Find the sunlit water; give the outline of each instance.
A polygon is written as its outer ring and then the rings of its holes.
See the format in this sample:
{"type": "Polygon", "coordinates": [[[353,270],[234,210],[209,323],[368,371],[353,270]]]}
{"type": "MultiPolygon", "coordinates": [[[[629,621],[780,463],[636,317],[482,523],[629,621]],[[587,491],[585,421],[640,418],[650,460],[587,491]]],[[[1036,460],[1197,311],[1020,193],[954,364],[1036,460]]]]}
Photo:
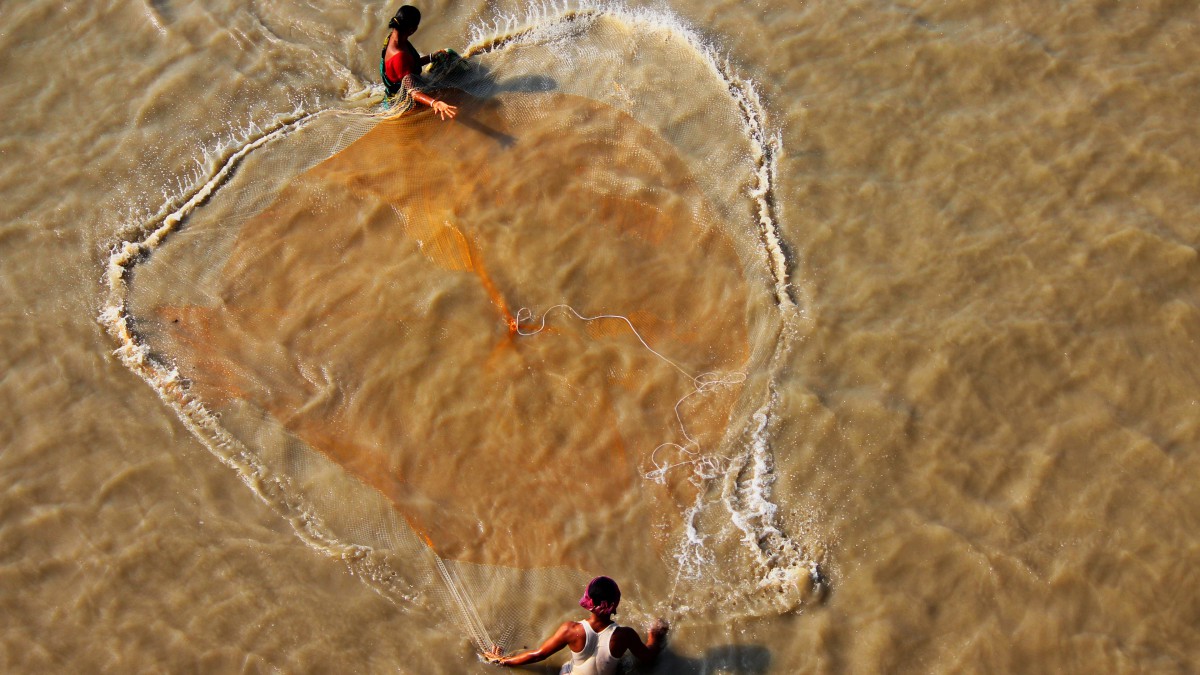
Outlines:
{"type": "MultiPolygon", "coordinates": [[[[717,44],[759,88],[781,143],[773,205],[789,258],[798,337],[777,380],[770,443],[779,529],[820,557],[829,591],[779,611],[741,611],[677,621],[662,672],[1189,671],[1196,667],[1198,527],[1196,388],[1198,149],[1193,133],[1200,95],[1194,7],[1186,3],[1044,5],[839,3],[753,6],[675,2],[670,11],[717,44]]],[[[316,551],[197,440],[154,392],[111,355],[116,345],[95,320],[104,300],[104,264],[118,232],[211,171],[205,160],[292,111],[351,105],[376,78],[378,45],[389,7],[164,2],[16,5],[3,9],[0,150],[3,359],[0,494],[0,664],[14,672],[237,670],[459,672],[480,668],[458,620],[386,597],[353,576],[346,562],[316,551]]],[[[261,336],[279,325],[260,290],[285,289],[320,313],[369,314],[374,308],[338,302],[337,289],[370,285],[369,266],[421,257],[396,232],[374,231],[404,256],[362,262],[338,284],[305,286],[263,248],[288,232],[249,230],[232,262],[263,276],[255,289],[227,289],[229,315],[215,316],[182,303],[154,313],[164,338],[195,344],[197,387],[229,388],[230,328],[261,336]]],[[[396,379],[347,354],[347,379],[364,383],[362,391],[296,422],[310,442],[350,451],[438,417],[466,384],[447,378],[409,418],[395,422],[370,383],[396,379]]],[[[683,317],[714,317],[706,343],[728,339],[715,353],[736,353],[739,335],[723,280],[731,264],[678,257],[659,284],[691,290],[683,317]]],[[[473,525],[413,503],[413,514],[434,514],[430,535],[448,554],[490,561],[604,566],[541,522],[523,534],[550,542],[544,551],[470,549],[473,525]]],[[[471,27],[494,18],[492,3],[422,6],[426,21],[413,41],[423,51],[466,44],[471,27]]],[[[616,481],[590,496],[608,504],[573,541],[625,541],[654,516],[621,509],[616,481]]],[[[512,381],[504,331],[469,330],[496,381],[512,381]]],[[[500,467],[516,472],[530,447],[479,434],[500,467]]],[[[353,234],[335,230],[294,243],[293,256],[317,258],[353,234]]],[[[499,512],[554,511],[563,502],[502,491],[499,512]]],[[[487,278],[517,275],[518,247],[495,246],[487,278]]],[[[536,603],[532,623],[547,631],[571,609],[536,603]]],[[[398,350],[388,333],[358,329],[353,342],[398,350]]],[[[484,473],[474,467],[462,499],[478,512],[484,473]]],[[[603,402],[583,396],[574,415],[609,415],[603,402]]],[[[480,274],[463,296],[493,309],[480,274]]],[[[549,430],[566,439],[579,429],[552,415],[549,430]]],[[[443,465],[423,494],[448,494],[443,465]]],[[[383,302],[407,304],[411,295],[395,287],[383,302]]],[[[713,575],[729,573],[733,558],[711,561],[713,575]]],[[[538,269],[553,277],[555,260],[538,257],[538,269]]],[[[597,335],[569,325],[583,345],[597,335]]],[[[543,373],[543,391],[565,381],[543,373]]],[[[296,342],[297,361],[317,347],[296,342]]],[[[468,415],[457,435],[480,427],[468,415]]]]}

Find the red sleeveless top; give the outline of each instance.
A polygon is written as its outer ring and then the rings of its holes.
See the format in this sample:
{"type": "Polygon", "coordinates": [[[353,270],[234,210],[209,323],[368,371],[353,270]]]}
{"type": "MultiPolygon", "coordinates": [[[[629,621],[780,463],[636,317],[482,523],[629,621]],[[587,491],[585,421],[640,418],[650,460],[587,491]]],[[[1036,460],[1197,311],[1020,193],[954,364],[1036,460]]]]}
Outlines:
{"type": "Polygon", "coordinates": [[[388,80],[395,83],[401,82],[405,76],[419,74],[421,69],[418,57],[414,55],[407,50],[402,49],[385,61],[385,74],[388,80]]]}

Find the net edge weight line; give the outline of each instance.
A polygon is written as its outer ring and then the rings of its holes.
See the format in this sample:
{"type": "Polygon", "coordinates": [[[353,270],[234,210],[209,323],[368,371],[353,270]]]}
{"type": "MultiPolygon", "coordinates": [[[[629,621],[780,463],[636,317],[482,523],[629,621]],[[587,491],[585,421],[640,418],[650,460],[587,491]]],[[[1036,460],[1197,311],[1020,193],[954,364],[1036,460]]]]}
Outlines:
{"type": "Polygon", "coordinates": [[[301,540],[310,547],[345,563],[352,574],[373,581],[367,586],[392,603],[398,599],[413,600],[414,596],[399,586],[397,573],[386,563],[372,559],[371,548],[341,542],[327,532],[319,516],[300,500],[291,496],[285,481],[274,475],[248,449],[221,426],[219,417],[190,393],[186,382],[177,369],[157,360],[131,327],[131,317],[127,312],[128,272],[145,259],[230,177],[241,161],[255,150],[300,128],[327,110],[319,110],[281,119],[271,130],[245,144],[227,158],[187,195],[170,201],[139,227],[119,234],[119,241],[111,247],[106,265],[105,281],[108,292],[96,320],[119,345],[112,353],[127,368],[149,385],[192,435],[241,479],[260,500],[284,517],[301,540]]]}

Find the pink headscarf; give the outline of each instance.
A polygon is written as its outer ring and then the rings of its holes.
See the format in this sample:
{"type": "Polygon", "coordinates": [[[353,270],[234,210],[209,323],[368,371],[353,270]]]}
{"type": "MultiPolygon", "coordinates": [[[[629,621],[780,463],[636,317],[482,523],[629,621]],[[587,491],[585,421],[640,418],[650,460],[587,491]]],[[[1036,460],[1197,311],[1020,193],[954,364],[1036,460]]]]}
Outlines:
{"type": "Polygon", "coordinates": [[[580,606],[599,615],[610,615],[616,612],[621,596],[620,589],[614,580],[606,576],[598,576],[590,581],[584,594],[579,601],[580,606]]]}

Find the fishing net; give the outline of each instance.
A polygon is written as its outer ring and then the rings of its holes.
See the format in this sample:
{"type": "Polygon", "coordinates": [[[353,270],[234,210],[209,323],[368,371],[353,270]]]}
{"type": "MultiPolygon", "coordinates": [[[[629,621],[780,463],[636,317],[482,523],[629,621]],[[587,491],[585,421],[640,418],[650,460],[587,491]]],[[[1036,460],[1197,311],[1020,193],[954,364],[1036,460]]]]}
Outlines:
{"type": "Polygon", "coordinates": [[[464,62],[428,75],[427,88],[460,108],[458,120],[444,123],[424,107],[393,115],[347,111],[300,115],[239,149],[202,189],[113,254],[113,299],[103,319],[122,340],[124,360],[151,382],[189,425],[312,545],[341,558],[385,596],[454,615],[478,647],[528,643],[538,638],[531,599],[569,609],[589,576],[603,572],[627,584],[626,617],[662,612],[698,574],[705,523],[734,543],[749,538],[758,564],[781,565],[779,551],[762,548],[779,529],[752,499],[754,452],[761,452],[772,370],[790,304],[764,196],[769,168],[747,98],[690,35],[647,16],[580,10],[477,36],[464,62]]]}

